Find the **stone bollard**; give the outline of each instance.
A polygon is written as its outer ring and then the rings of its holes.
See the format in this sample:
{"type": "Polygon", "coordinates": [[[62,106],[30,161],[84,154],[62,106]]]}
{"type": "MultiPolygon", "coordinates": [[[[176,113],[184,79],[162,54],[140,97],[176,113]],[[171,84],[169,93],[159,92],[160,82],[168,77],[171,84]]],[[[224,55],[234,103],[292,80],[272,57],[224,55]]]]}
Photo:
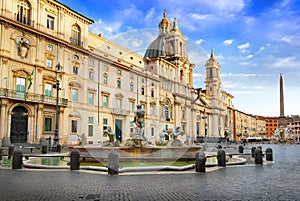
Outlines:
{"type": "Polygon", "coordinates": [[[42,154],[47,154],[47,145],[43,144],[45,145],[42,145],[42,152],[41,150],[42,154]]]}
{"type": "Polygon", "coordinates": [[[22,169],[22,165],[23,163],[22,161],[23,155],[21,151],[22,150],[17,150],[13,152],[13,158],[12,165],[12,169],[22,169]]]}
{"type": "Polygon", "coordinates": [[[256,149],[256,147],[252,147],[251,150],[251,156],[254,157],[254,153],[256,149]]]}
{"type": "Polygon", "coordinates": [[[119,171],[119,156],[115,151],[111,151],[108,156],[108,174],[112,176],[114,175],[118,175],[119,171]]]}
{"type": "Polygon", "coordinates": [[[11,159],[12,156],[14,151],[14,145],[9,145],[8,152],[8,159],[11,159]]]}
{"type": "Polygon", "coordinates": [[[79,163],[80,158],[80,154],[79,150],[75,149],[71,151],[70,158],[70,170],[79,170],[80,168],[80,161],[79,163]]]}
{"type": "Polygon", "coordinates": [[[226,155],[225,150],[218,150],[217,155],[218,162],[218,166],[226,166],[226,155]]]}
{"type": "Polygon", "coordinates": [[[263,164],[263,158],[262,149],[258,148],[256,148],[254,152],[255,164],[263,164]]]}
{"type": "Polygon", "coordinates": [[[267,148],[266,151],[266,161],[273,161],[273,156],[272,149],[271,148],[267,148]]]}
{"type": "Polygon", "coordinates": [[[205,169],[206,161],[206,157],[204,152],[202,150],[200,153],[199,151],[196,155],[196,172],[206,172],[206,167],[205,169]]]}
{"type": "Polygon", "coordinates": [[[243,152],[244,148],[241,144],[238,149],[239,151],[239,153],[243,154],[243,152]]]}

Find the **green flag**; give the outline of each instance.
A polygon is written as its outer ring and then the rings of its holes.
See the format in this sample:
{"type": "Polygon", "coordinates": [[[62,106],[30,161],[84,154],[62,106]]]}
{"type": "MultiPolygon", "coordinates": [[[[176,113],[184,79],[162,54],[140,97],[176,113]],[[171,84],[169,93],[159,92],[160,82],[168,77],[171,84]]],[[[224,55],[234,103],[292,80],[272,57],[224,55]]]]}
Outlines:
{"type": "Polygon", "coordinates": [[[28,90],[29,90],[31,86],[33,81],[34,69],[33,69],[29,79],[30,82],[28,86],[28,90]]]}

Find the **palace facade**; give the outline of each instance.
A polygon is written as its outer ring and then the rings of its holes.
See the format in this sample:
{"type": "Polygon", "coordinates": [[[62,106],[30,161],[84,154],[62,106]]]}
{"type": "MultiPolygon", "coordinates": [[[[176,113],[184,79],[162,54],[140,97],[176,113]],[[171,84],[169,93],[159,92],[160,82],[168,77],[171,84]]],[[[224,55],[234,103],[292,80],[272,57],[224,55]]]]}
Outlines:
{"type": "MultiPolygon", "coordinates": [[[[0,94],[1,108],[0,139],[3,145],[10,143],[38,143],[43,139],[56,136],[54,132],[58,132],[59,142],[62,146],[78,143],[78,136],[85,136],[87,144],[100,144],[107,139],[103,137],[103,130],[109,126],[113,129],[117,140],[124,143],[134,129],[133,119],[137,104],[141,104],[145,111],[145,135],[152,143],[159,140],[159,131],[173,129],[179,126],[184,130],[185,134],[181,139],[187,143],[192,143],[198,136],[213,137],[226,137],[232,140],[237,140],[236,133],[244,133],[245,117],[236,117],[232,102],[233,96],[222,90],[222,84],[220,75],[221,67],[215,58],[213,49],[204,67],[206,68],[205,89],[193,87],[193,76],[194,64],[190,63],[186,49],[186,38],[182,35],[175,17],[171,24],[164,11],[162,19],[158,24],[159,32],[158,36],[148,47],[144,56],[139,55],[98,35],[87,31],[93,20],[86,17],[55,0],[1,0],[0,5],[0,34],[1,38],[0,49],[0,94]],[[237,128],[236,123],[242,124],[237,128]]],[[[246,120],[252,124],[252,119],[246,120]]],[[[250,130],[253,134],[257,130],[250,130]]],[[[253,122],[253,127],[258,124],[253,122]]]]}

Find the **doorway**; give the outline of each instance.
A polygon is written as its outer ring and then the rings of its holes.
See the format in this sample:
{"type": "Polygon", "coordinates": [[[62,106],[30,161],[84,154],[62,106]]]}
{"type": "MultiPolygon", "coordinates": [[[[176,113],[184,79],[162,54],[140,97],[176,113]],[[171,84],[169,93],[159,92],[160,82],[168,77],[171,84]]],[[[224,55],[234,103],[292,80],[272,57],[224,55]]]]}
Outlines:
{"type": "Polygon", "coordinates": [[[16,106],[12,111],[11,118],[11,122],[10,137],[11,143],[25,143],[27,142],[28,128],[28,112],[26,108],[22,106],[16,106]]]}
{"type": "Polygon", "coordinates": [[[116,120],[115,123],[115,130],[116,140],[120,142],[122,142],[122,120],[116,120]]]}

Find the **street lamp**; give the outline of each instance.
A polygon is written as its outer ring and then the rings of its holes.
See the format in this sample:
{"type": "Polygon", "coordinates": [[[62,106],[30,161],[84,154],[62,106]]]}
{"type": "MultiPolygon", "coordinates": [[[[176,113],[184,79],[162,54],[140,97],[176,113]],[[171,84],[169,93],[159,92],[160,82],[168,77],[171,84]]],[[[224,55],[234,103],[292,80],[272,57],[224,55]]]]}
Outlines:
{"type": "Polygon", "coordinates": [[[56,85],[53,86],[53,88],[56,88],[56,115],[54,135],[54,147],[53,151],[60,152],[61,150],[61,145],[59,143],[59,90],[61,90],[60,86],[60,82],[58,78],[58,75],[61,74],[61,67],[59,62],[56,66],[56,72],[55,70],[56,76],[56,85]]]}
{"type": "Polygon", "coordinates": [[[207,118],[208,118],[206,113],[204,114],[206,115],[201,118],[205,120],[205,128],[204,133],[205,131],[204,135],[205,133],[204,144],[204,149],[206,149],[207,143],[207,139],[206,141],[207,135],[207,118]]]}

